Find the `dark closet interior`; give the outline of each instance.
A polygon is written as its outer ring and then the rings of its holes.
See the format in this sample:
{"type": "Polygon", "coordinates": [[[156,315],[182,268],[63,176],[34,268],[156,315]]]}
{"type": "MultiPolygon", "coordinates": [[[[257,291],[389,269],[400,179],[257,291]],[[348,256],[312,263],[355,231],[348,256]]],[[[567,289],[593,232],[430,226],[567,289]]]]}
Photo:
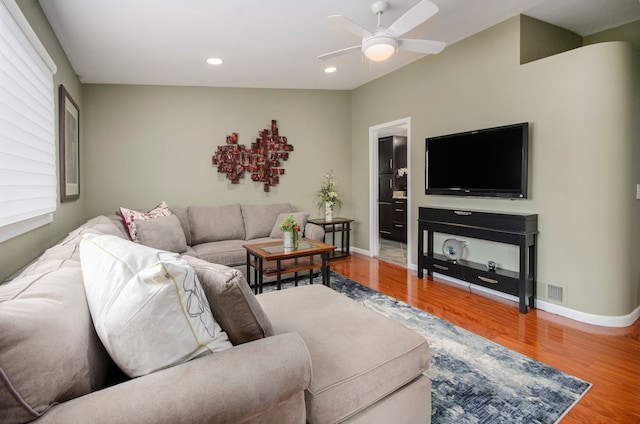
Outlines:
{"type": "Polygon", "coordinates": [[[379,233],[380,237],[404,243],[407,241],[407,177],[406,173],[407,163],[407,137],[394,135],[379,138],[378,143],[379,173],[378,178],[379,182],[378,191],[379,225],[379,233]]]}

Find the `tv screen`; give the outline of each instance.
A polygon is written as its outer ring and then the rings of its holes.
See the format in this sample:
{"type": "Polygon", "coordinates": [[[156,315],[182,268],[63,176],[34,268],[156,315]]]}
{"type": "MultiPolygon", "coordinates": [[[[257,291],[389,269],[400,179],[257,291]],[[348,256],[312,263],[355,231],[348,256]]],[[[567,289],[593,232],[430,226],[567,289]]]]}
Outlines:
{"type": "Polygon", "coordinates": [[[528,122],[510,125],[428,138],[426,140],[426,194],[514,198],[527,198],[528,150],[528,122]]]}

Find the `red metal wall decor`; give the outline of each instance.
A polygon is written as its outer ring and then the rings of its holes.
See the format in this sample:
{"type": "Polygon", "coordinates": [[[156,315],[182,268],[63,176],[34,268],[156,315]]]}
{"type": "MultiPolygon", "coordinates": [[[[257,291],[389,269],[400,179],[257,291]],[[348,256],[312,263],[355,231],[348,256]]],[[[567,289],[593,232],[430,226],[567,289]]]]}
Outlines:
{"type": "Polygon", "coordinates": [[[226,145],[219,145],[216,152],[212,157],[212,164],[217,166],[218,172],[226,174],[226,178],[230,180],[232,184],[238,184],[240,178],[244,177],[245,172],[251,173],[251,180],[264,183],[264,191],[269,193],[270,187],[279,184],[279,175],[284,175],[285,171],[282,167],[282,162],[288,160],[290,152],[294,150],[293,145],[288,144],[286,136],[279,136],[276,120],[271,120],[271,130],[265,129],[258,132],[259,136],[250,148],[238,143],[238,132],[226,136],[226,145]]]}

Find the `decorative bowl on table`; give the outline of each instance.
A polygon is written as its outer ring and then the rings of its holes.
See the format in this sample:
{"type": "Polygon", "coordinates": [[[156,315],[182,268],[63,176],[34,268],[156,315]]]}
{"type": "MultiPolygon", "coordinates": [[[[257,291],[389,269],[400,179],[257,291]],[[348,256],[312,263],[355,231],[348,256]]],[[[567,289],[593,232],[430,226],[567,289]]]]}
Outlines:
{"type": "Polygon", "coordinates": [[[452,261],[456,261],[462,258],[464,251],[465,246],[466,248],[467,243],[466,241],[462,241],[455,239],[446,239],[443,244],[442,250],[445,257],[452,261]]]}

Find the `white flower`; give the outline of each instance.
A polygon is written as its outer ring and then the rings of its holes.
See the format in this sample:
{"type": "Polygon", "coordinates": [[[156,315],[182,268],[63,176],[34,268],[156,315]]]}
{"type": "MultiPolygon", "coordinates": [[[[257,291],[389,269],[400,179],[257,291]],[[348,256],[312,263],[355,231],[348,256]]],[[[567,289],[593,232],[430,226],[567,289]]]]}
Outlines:
{"type": "Polygon", "coordinates": [[[332,169],[329,173],[324,175],[324,181],[317,192],[318,200],[318,207],[321,208],[326,204],[329,204],[332,209],[335,205],[338,208],[342,206],[342,203],[338,196],[336,189],[337,186],[334,175],[333,171],[332,169]]]}

